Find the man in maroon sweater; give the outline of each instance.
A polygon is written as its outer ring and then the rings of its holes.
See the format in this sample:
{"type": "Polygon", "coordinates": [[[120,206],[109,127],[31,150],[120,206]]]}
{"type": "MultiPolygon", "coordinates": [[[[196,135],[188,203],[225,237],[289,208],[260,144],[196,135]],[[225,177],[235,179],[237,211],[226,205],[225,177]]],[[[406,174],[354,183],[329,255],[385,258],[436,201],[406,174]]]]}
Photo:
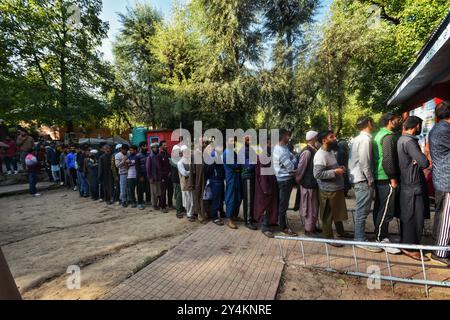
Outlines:
{"type": "MultiPolygon", "coordinates": [[[[167,205],[168,205],[167,196],[169,190],[169,185],[171,182],[171,175],[170,156],[167,151],[167,145],[166,141],[161,141],[160,146],[160,152],[155,157],[156,170],[157,174],[157,179],[160,183],[161,194],[160,201],[161,210],[164,214],[168,212],[167,205]]],[[[171,203],[170,199],[169,203],[171,203]]]]}

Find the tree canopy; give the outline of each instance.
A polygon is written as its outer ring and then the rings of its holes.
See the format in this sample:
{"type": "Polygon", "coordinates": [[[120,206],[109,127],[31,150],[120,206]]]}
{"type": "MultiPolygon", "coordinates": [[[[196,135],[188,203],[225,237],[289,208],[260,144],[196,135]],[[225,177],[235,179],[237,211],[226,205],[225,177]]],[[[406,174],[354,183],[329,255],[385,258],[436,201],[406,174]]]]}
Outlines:
{"type": "Polygon", "coordinates": [[[120,16],[121,29],[113,44],[114,63],[106,62],[98,49],[107,35],[108,24],[99,19],[102,7],[102,0],[3,0],[0,4],[0,112],[7,121],[31,121],[39,123],[72,126],[88,122],[120,129],[141,125],[157,128],[191,128],[194,120],[202,120],[205,127],[229,128],[270,127],[286,126],[300,136],[311,127],[316,129],[333,128],[342,136],[353,135],[356,118],[362,114],[377,116],[386,110],[386,100],[401,77],[415,59],[417,53],[450,8],[448,0],[334,0],[325,19],[317,21],[317,14],[322,2],[317,0],[193,0],[183,4],[174,3],[171,16],[165,18],[149,4],[137,3],[120,16]]]}

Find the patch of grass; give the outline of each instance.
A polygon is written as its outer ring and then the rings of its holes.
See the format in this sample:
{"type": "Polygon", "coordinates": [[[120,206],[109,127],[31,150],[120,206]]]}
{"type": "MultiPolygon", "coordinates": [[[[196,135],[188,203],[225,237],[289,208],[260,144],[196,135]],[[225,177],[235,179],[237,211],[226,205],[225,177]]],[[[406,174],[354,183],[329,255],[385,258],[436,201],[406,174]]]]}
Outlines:
{"type": "Polygon", "coordinates": [[[169,251],[167,250],[163,250],[158,254],[154,256],[150,256],[145,258],[143,262],[136,266],[127,277],[128,278],[135,274],[149,265],[164,255],[169,251]]]}

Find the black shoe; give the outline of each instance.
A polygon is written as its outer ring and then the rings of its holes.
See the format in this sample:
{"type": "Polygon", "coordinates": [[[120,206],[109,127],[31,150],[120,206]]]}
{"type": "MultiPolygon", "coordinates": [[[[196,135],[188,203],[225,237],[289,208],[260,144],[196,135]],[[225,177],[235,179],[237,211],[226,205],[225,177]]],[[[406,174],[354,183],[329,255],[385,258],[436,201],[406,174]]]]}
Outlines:
{"type": "Polygon", "coordinates": [[[128,204],[126,203],[122,203],[122,207],[127,208],[128,206],[128,204]]]}
{"type": "Polygon", "coordinates": [[[250,223],[246,224],[246,227],[251,230],[255,231],[258,230],[257,226],[253,223],[250,223]]]}

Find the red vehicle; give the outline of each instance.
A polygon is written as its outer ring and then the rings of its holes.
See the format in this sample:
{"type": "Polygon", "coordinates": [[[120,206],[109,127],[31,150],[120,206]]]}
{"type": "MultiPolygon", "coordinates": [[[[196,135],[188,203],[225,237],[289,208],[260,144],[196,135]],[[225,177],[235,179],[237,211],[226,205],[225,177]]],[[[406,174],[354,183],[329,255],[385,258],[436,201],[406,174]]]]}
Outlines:
{"type": "Polygon", "coordinates": [[[166,141],[168,146],[168,151],[170,155],[173,147],[178,144],[178,141],[172,141],[171,142],[173,130],[169,130],[161,129],[163,130],[158,130],[148,131],[147,134],[147,143],[150,149],[151,144],[156,143],[154,142],[159,143],[162,141],[166,141]]]}

